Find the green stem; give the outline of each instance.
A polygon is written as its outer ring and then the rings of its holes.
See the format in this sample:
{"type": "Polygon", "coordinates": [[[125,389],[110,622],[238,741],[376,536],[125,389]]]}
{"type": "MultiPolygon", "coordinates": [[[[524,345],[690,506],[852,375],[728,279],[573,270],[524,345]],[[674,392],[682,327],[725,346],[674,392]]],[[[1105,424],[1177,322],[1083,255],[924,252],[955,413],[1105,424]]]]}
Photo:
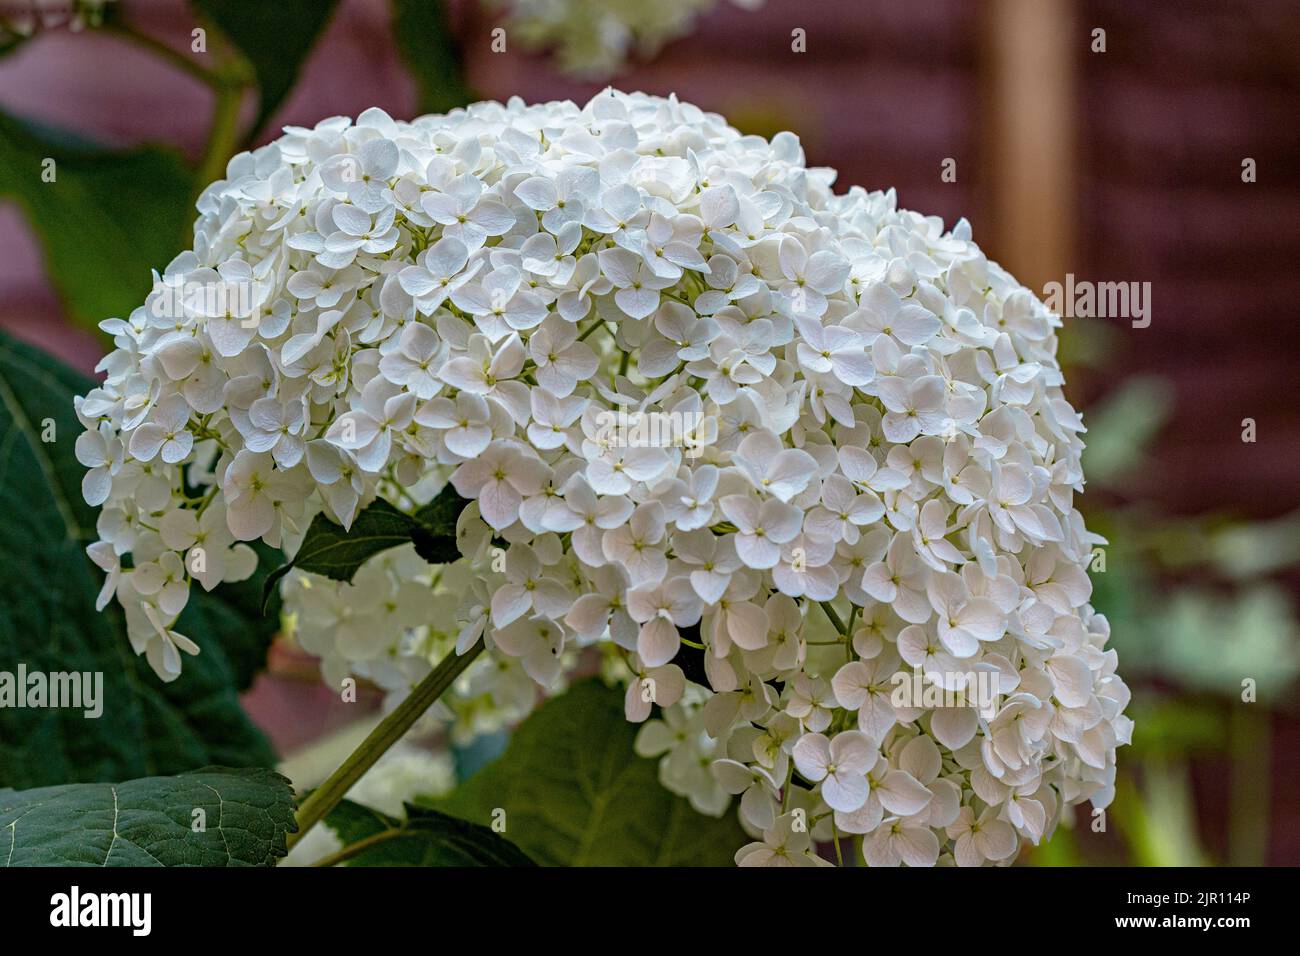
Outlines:
{"type": "Polygon", "coordinates": [[[579,335],[576,341],[582,341],[598,330],[606,324],[604,320],[599,319],[579,335]]]}
{"type": "Polygon", "coordinates": [[[392,828],[372,835],[348,845],[312,864],[313,867],[332,867],[356,856],[375,845],[406,835],[407,831],[401,828],[392,828]]]}
{"type": "MultiPolygon", "coordinates": [[[[228,160],[237,150],[240,141],[239,118],[245,92],[256,83],[255,71],[248,62],[230,43],[221,42],[224,50],[221,60],[213,70],[157,39],[124,24],[107,24],[104,29],[112,35],[145,49],[208,86],[213,92],[215,99],[211,128],[204,152],[195,175],[195,199],[208,184],[222,177],[228,160]]],[[[204,24],[212,41],[218,41],[219,33],[211,24],[204,24]]],[[[184,238],[187,246],[190,238],[188,232],[184,238]]]]}
{"type": "Polygon", "coordinates": [[[225,77],[205,67],[193,59],[152,37],[142,33],[122,23],[108,23],[102,28],[103,32],[145,49],[212,88],[217,89],[226,83],[225,77]]]}
{"type": "Polygon", "coordinates": [[[464,654],[449,653],[375,729],[329,778],[303,801],[297,812],[298,831],[288,835],[287,843],[289,850],[337,805],[352,787],[390,747],[394,745],[446,690],[485,648],[481,639],[464,654]]]}
{"type": "Polygon", "coordinates": [[[1271,771],[1271,736],[1270,715],[1260,704],[1235,702],[1229,706],[1228,732],[1233,762],[1230,776],[1228,864],[1232,866],[1262,866],[1266,864],[1267,853],[1271,771]]]}
{"type": "Polygon", "coordinates": [[[819,602],[821,607],[833,626],[842,637],[847,640],[849,636],[845,624],[829,601],[819,602]]]}
{"type": "Polygon", "coordinates": [[[224,177],[225,169],[239,142],[239,117],[245,87],[234,85],[223,85],[216,88],[212,122],[206,146],[195,176],[195,199],[211,183],[224,177]]]}

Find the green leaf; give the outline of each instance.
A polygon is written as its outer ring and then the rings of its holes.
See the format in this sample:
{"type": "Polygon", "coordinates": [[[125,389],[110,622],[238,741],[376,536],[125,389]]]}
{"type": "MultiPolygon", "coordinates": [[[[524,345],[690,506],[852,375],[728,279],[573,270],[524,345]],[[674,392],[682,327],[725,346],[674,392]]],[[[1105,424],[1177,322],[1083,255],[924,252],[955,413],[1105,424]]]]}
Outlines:
{"type": "Polygon", "coordinates": [[[338,581],[350,581],[360,567],[371,557],[387,549],[409,543],[417,522],[414,518],[402,512],[382,498],[377,498],[360,512],[347,530],[321,512],[315,516],[294,559],[272,573],[265,581],[263,593],[264,603],[270,600],[280,579],[293,568],[322,575],[338,581]]]}
{"type": "Polygon", "coordinates": [[[15,200],[42,243],[47,269],[72,321],[93,330],[102,319],[127,316],[143,302],[152,286],[151,270],[170,261],[178,253],[189,222],[193,219],[192,175],[177,154],[154,146],[119,152],[80,142],[59,131],[37,127],[0,113],[0,197],[15,200]]]}
{"type": "Polygon", "coordinates": [[[177,622],[176,630],[189,636],[202,635],[220,645],[230,661],[232,679],[237,691],[247,690],[257,675],[265,669],[268,650],[279,629],[281,603],[278,594],[273,594],[265,614],[261,608],[266,581],[272,572],[283,564],[283,553],[260,542],[249,543],[258,556],[258,570],[247,580],[220,584],[210,594],[197,585],[192,586],[189,603],[177,622]]]}
{"type": "MultiPolygon", "coordinates": [[[[332,809],[322,822],[327,827],[332,830],[342,843],[346,846],[388,830],[401,826],[402,820],[360,803],[344,798],[332,809]]],[[[309,791],[301,796],[305,799],[310,795],[309,791]]]]}
{"type": "Polygon", "coordinates": [[[351,581],[358,569],[373,556],[387,549],[413,543],[418,554],[432,564],[447,564],[461,557],[456,542],[456,521],[467,503],[449,486],[411,517],[382,498],[377,498],[357,515],[349,529],[345,529],[321,513],[316,515],[295,558],[265,578],[262,600],[269,601],[273,598],[277,583],[292,569],[316,573],[340,581],[351,581]]]}
{"type": "Polygon", "coordinates": [[[7,866],[271,866],[286,853],[286,834],[295,830],[293,792],[288,780],[272,770],[208,768],[175,776],[138,779],[119,784],[98,783],[65,785],[22,791],[0,790],[0,859],[7,866]]]}
{"type": "Polygon", "coordinates": [[[345,800],[329,814],[325,822],[346,845],[355,847],[342,862],[350,866],[493,867],[510,866],[536,866],[534,862],[515,845],[488,827],[466,821],[426,808],[407,804],[405,820],[394,818],[373,809],[345,800]]]}
{"type": "Polygon", "coordinates": [[[1173,406],[1172,391],[1169,383],[1155,376],[1131,377],[1113,393],[1088,411],[1087,447],[1083,456],[1089,481],[1098,486],[1113,486],[1140,465],[1154,444],[1155,437],[1167,419],[1173,406]]]}
{"type": "Polygon", "coordinates": [[[468,502],[457,494],[449,483],[435,498],[416,512],[417,527],[411,532],[417,553],[431,564],[445,564],[453,562],[461,557],[456,538],[457,521],[468,502]]]}
{"type": "Polygon", "coordinates": [[[30,35],[6,29],[4,22],[0,18],[0,58],[9,55],[25,44],[31,38],[30,35]]]}
{"type": "Polygon", "coordinates": [[[331,17],[339,0],[193,0],[195,7],[210,19],[247,59],[255,73],[260,91],[259,110],[249,136],[255,136],[293,88],[301,66],[331,17]]]}
{"type": "Polygon", "coordinates": [[[419,98],[418,107],[421,113],[445,113],[456,107],[468,105],[477,98],[465,83],[461,58],[447,18],[447,4],[428,0],[392,0],[393,32],[398,48],[417,85],[419,98]]]}
{"type": "Polygon", "coordinates": [[[227,585],[209,594],[194,586],[184,632],[203,648],[176,681],[164,685],[128,644],[122,612],[114,601],[101,614],[93,608],[102,577],[83,552],[95,535],[96,511],[85,504],[79,489],[84,470],[72,453],[81,428],[73,409],[73,395],[86,393],[94,383],[37,350],[0,333],[0,514],[0,552],[6,556],[6,573],[0,576],[0,672],[76,672],[102,675],[101,717],[85,718],[84,709],[0,707],[0,786],[28,788],[68,782],[115,780],[180,772],[204,765],[265,766],[275,761],[268,742],[240,710],[238,692],[262,663],[274,624],[249,613],[246,600],[226,604],[227,585]],[[52,430],[53,442],[41,441],[52,430]]]}
{"type": "Polygon", "coordinates": [[[730,809],[720,820],[698,814],[687,801],[668,792],[657,779],[656,762],[637,756],[632,748],[637,728],[625,720],[621,693],[592,679],[575,684],[566,694],[548,701],[517,729],[504,755],[469,779],[450,795],[429,805],[468,821],[491,824],[496,809],[505,810],[506,836],[542,865],[637,866],[731,866],[735,851],[748,841],[730,809]]]}

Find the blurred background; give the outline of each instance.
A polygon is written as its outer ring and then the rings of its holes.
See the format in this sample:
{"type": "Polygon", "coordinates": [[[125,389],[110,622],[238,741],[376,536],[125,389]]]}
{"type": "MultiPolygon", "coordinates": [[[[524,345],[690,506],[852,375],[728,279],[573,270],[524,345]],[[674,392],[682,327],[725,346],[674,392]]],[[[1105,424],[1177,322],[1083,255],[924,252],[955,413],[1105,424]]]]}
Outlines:
{"type": "MultiPolygon", "coordinates": [[[[621,41],[591,15],[552,31],[516,17],[509,2],[406,0],[102,0],[0,0],[0,327],[89,373],[106,347],[95,323],[142,302],[150,276],[186,244],[194,196],[236,150],[272,139],[280,128],[377,106],[402,119],[481,98],[586,99],[607,84],[688,99],[750,133],[797,132],[811,164],[839,169],[838,187],[897,188],[900,205],[954,221],[967,217],[982,248],[1040,295],[1051,281],[1150,283],[1150,325],[1134,328],[1129,319],[1067,318],[1061,345],[1070,399],[1086,416],[1087,523],[1110,542],[1093,560],[1094,604],[1109,616],[1123,674],[1133,689],[1134,746],[1120,753],[1120,784],[1103,833],[1084,810],[1073,829],[1021,857],[1025,864],[1300,864],[1300,710],[1295,681],[1300,667],[1300,405],[1297,386],[1300,220],[1300,8],[1291,0],[781,0],[666,3],[692,12],[681,24],[651,23],[621,69],[592,61],[590,46],[621,41]],[[59,172],[76,186],[54,199],[15,173],[19,155],[47,142],[75,151],[59,172]]],[[[311,660],[283,641],[243,703],[280,752],[306,769],[331,766],[319,741],[354,738],[356,711],[318,683],[311,660]]],[[[589,8],[637,6],[635,0],[582,0],[589,8]]]]}

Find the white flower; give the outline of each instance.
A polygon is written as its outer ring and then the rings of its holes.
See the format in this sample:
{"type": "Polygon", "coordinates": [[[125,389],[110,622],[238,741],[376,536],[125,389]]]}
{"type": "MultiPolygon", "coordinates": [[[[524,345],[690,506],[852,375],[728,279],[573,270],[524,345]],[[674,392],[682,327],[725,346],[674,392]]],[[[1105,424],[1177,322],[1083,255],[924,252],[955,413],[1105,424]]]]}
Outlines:
{"type": "Polygon", "coordinates": [[[960,576],[947,572],[931,576],[928,591],[931,603],[936,612],[938,635],[945,648],[957,658],[969,658],[978,652],[981,642],[997,641],[1005,631],[1005,616],[996,603],[987,598],[971,596],[960,576]]]}
{"type": "Polygon", "coordinates": [[[445,227],[443,235],[460,240],[471,251],[481,247],[489,236],[500,236],[515,225],[515,217],[503,202],[484,195],[483,183],[472,174],[464,173],[445,183],[445,190],[426,193],[420,202],[427,215],[445,227]]]}
{"type": "Polygon", "coordinates": [[[978,817],[970,806],[963,806],[959,812],[957,821],[946,828],[947,835],[954,840],[953,857],[958,866],[981,866],[987,861],[998,862],[1012,855],[1020,847],[1015,832],[1011,825],[997,818],[998,811],[997,807],[986,807],[978,817]]]}
{"type": "Polygon", "coordinates": [[[505,528],[516,520],[524,496],[535,494],[541,489],[546,473],[546,465],[518,444],[504,442],[490,447],[476,458],[463,464],[452,474],[451,482],[462,497],[477,499],[484,520],[494,529],[505,528]]]}
{"type": "Polygon", "coordinates": [[[75,445],[75,454],[78,461],[89,469],[82,480],[82,493],[88,504],[98,506],[106,501],[112,491],[112,476],[121,468],[123,457],[121,443],[110,429],[84,431],[77,439],[75,445]]]}
{"type": "Polygon", "coordinates": [[[776,822],[777,795],[778,787],[771,774],[763,767],[749,766],[736,760],[722,759],[712,762],[710,769],[715,779],[728,793],[741,795],[740,810],[742,817],[751,825],[761,830],[771,830],[776,822]]]}
{"type": "Polygon", "coordinates": [[[245,449],[255,452],[270,451],[279,468],[289,470],[301,460],[305,452],[305,443],[301,435],[305,428],[305,410],[301,402],[282,404],[274,398],[262,398],[254,402],[249,410],[249,420],[253,428],[245,437],[245,449]]]}
{"type": "Polygon", "coordinates": [[[560,582],[543,576],[541,564],[533,550],[526,545],[519,544],[512,547],[506,555],[506,583],[493,594],[491,607],[493,623],[499,628],[510,624],[531,610],[542,616],[555,620],[561,619],[573,604],[573,597],[560,582]]]}
{"type": "Polygon", "coordinates": [[[253,574],[257,566],[256,553],[246,545],[236,544],[228,526],[223,502],[215,501],[200,514],[192,510],[180,509],[169,512],[159,521],[159,530],[163,543],[174,551],[180,553],[190,552],[185,566],[207,591],[225,581],[242,581],[253,574]]]}
{"type": "Polygon", "coordinates": [[[159,402],[147,421],[133,431],[129,448],[132,456],[142,462],[150,461],[160,455],[165,464],[175,464],[184,460],[189,454],[193,446],[193,435],[187,430],[190,414],[190,406],[183,396],[171,395],[159,402]]]}
{"type": "Polygon", "coordinates": [[[617,563],[627,571],[632,586],[653,585],[663,580],[668,564],[664,549],[666,526],[663,506],[655,501],[636,507],[627,523],[606,531],[602,538],[602,547],[606,560],[617,563]]]}
{"type": "Polygon", "coordinates": [[[463,459],[474,459],[486,450],[492,439],[492,411],[486,399],[471,392],[463,391],[457,394],[454,400],[439,397],[423,405],[414,416],[415,421],[422,425],[441,430],[443,441],[449,451],[463,459]]]}
{"type": "Polygon", "coordinates": [[[271,496],[272,458],[268,455],[245,450],[239,452],[225,473],[223,486],[226,491],[227,519],[231,533],[240,541],[254,540],[268,533],[274,523],[275,513],[274,502],[271,496]]]}
{"type": "Polygon", "coordinates": [[[758,491],[775,496],[786,503],[805,488],[816,470],[817,463],[806,451],[783,447],[781,441],[769,431],[763,430],[754,433],[743,440],[735,454],[735,462],[758,491]]]}
{"type": "Polygon", "coordinates": [[[422,314],[429,315],[461,287],[473,279],[483,264],[480,260],[471,268],[467,268],[469,249],[461,240],[451,236],[444,236],[422,253],[417,260],[418,264],[405,267],[397,275],[402,290],[414,298],[414,304],[422,314]]]}
{"type": "Polygon", "coordinates": [[[875,523],[884,513],[884,506],[873,492],[859,492],[847,478],[839,475],[832,475],[822,484],[821,505],[809,511],[806,525],[809,532],[829,538],[834,541],[844,540],[852,546],[860,537],[860,527],[875,523]]]}
{"type": "Polygon", "coordinates": [[[667,707],[677,702],[682,696],[685,689],[684,677],[680,668],[674,665],[667,665],[651,667],[642,664],[635,672],[633,678],[628,684],[625,694],[625,715],[630,722],[641,723],[650,716],[652,705],[667,707]]]}
{"type": "Polygon", "coordinates": [[[95,541],[85,549],[88,555],[96,565],[106,572],[105,582],[96,600],[96,611],[102,611],[115,595],[122,572],[119,558],[110,543],[106,541],[95,541]]]}
{"type": "Polygon", "coordinates": [[[878,867],[897,866],[904,863],[911,867],[926,867],[935,865],[939,854],[939,843],[933,830],[922,822],[909,818],[888,817],[884,820],[879,828],[864,840],[863,847],[864,856],[869,866],[878,867]]]}
{"type": "Polygon", "coordinates": [[[889,651],[865,661],[857,660],[848,662],[837,670],[831,682],[836,699],[843,708],[857,713],[859,728],[881,740],[899,719],[892,701],[896,660],[889,651]]]}
{"type": "Polygon", "coordinates": [[[411,322],[403,329],[397,349],[385,355],[380,361],[380,372],[392,383],[404,386],[421,400],[431,398],[441,390],[442,382],[437,378],[435,360],[439,353],[440,342],[434,330],[422,323],[411,322]]]}
{"type": "Polygon", "coordinates": [[[776,565],[781,553],[780,546],[793,540],[799,532],[803,516],[800,510],[778,499],[769,499],[760,503],[747,495],[727,495],[718,502],[723,513],[736,527],[735,547],[737,555],[750,568],[767,569],[776,565]]]}
{"type": "Polygon", "coordinates": [[[558,398],[572,394],[578,382],[588,380],[599,366],[596,355],[585,343],[576,341],[578,334],[576,325],[557,318],[550,318],[529,339],[529,352],[537,368],[536,376],[539,385],[558,398]]]}
{"type": "Polygon", "coordinates": [[[806,826],[799,830],[798,818],[794,813],[787,813],[778,818],[773,826],[763,832],[763,841],[748,844],[736,852],[736,863],[740,866],[774,866],[778,867],[823,866],[832,865],[818,857],[812,852],[811,838],[806,826]]]}
{"type": "Polygon", "coordinates": [[[870,793],[865,774],[877,761],[878,749],[876,742],[860,731],[845,731],[830,739],[819,733],[804,734],[795,745],[792,756],[799,773],[811,782],[821,782],[822,797],[832,809],[844,811],[856,810],[864,803],[870,793]]]}
{"type": "Polygon", "coordinates": [[[674,659],[680,647],[680,636],[678,628],[699,622],[701,603],[686,579],[678,577],[661,584],[644,584],[631,588],[627,593],[627,614],[640,625],[636,645],[638,654],[649,666],[656,667],[674,659]]]}

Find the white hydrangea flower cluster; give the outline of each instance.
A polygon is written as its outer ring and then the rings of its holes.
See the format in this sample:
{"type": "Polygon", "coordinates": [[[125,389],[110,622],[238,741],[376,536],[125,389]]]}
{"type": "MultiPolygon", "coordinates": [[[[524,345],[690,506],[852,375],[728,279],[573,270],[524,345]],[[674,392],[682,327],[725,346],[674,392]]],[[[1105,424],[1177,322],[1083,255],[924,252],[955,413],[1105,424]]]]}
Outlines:
{"type": "Polygon", "coordinates": [[[133,642],[166,678],[198,647],[172,630],[194,578],[205,587],[250,573],[246,542],[259,538],[292,554],[317,512],[348,526],[376,496],[409,513],[448,482],[466,500],[457,533],[462,560],[433,569],[408,548],[378,554],[346,585],[295,571],[283,588],[298,635],[335,677],[350,670],[401,693],[452,646],[463,652],[483,635],[490,655],[470,668],[448,705],[471,734],[526,713],[538,685],[555,686],[580,647],[599,642],[625,671],[628,719],[645,722],[637,749],[661,757],[661,779],[706,812],[719,813],[739,794],[742,824],[761,841],[740,850],[739,863],[815,864],[811,840],[860,833],[869,864],[1008,863],[1021,843],[1050,833],[1069,804],[1110,801],[1117,745],[1129,742],[1128,697],[1085,571],[1094,543],[1071,499],[1082,488],[1080,420],[1062,393],[1054,330],[1060,321],[970,240],[969,228],[897,209],[893,193],[832,192],[833,170],[808,167],[796,136],[748,137],[688,103],[609,90],[587,103],[487,103],[406,124],[377,111],[289,130],[276,142],[237,157],[200,199],[194,250],[177,257],[130,320],[105,322],[118,348],[100,364],[107,380],[78,403],[87,501],[105,505],[92,553],[127,612],[133,642]]]}
{"type": "MultiPolygon", "coordinates": [[[[551,51],[559,69],[578,76],[605,78],[620,72],[630,56],[651,57],[670,41],[688,33],[698,18],[716,5],[716,0],[559,0],[488,0],[488,6],[505,12],[509,37],[516,37],[529,50],[551,51]]],[[[761,7],[763,0],[731,0],[738,6],[751,10],[761,7]]]]}

